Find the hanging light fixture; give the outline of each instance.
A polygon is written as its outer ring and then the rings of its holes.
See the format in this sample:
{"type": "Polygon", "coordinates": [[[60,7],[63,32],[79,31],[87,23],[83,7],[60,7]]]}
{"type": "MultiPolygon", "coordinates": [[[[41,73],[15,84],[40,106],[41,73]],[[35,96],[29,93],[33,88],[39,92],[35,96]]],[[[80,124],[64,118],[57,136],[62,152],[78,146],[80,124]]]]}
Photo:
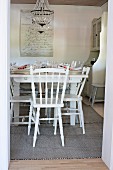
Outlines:
{"type": "Polygon", "coordinates": [[[33,14],[32,23],[34,24],[38,24],[42,27],[44,27],[46,25],[51,24],[49,23],[53,20],[54,12],[53,10],[50,10],[48,0],[37,0],[36,4],[34,8],[31,12],[33,14]]]}

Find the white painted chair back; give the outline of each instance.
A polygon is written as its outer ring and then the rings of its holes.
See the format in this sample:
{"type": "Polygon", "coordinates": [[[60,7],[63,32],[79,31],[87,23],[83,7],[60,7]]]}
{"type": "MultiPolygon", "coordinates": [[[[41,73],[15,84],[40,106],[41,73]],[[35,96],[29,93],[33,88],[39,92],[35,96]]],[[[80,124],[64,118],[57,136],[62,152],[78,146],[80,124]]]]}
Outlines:
{"type": "Polygon", "coordinates": [[[14,104],[19,103],[25,103],[23,104],[28,103],[30,107],[30,112],[32,112],[32,106],[31,102],[32,104],[31,96],[26,95],[22,96],[18,95],[15,95],[14,88],[14,84],[12,78],[10,81],[10,120],[11,124],[28,124],[28,120],[27,119],[29,118],[28,114],[23,116],[17,115],[19,116],[14,115],[14,104]]]}
{"type": "MultiPolygon", "coordinates": [[[[81,80],[81,82],[77,84],[77,88],[76,93],[77,96],[81,96],[82,92],[84,88],[85,83],[87,78],[85,77],[84,76],[81,80]]],[[[90,67],[83,67],[82,73],[83,75],[87,75],[88,76],[90,69],[90,67]]]]}
{"type": "MultiPolygon", "coordinates": [[[[79,116],[80,124],[80,128],[81,126],[83,130],[83,134],[85,134],[84,119],[82,105],[82,95],[81,97],[82,93],[81,95],[82,92],[87,78],[90,70],[90,67],[84,67],[82,71],[82,75],[86,75],[85,76],[81,76],[82,78],[80,79],[82,80],[77,83],[75,89],[76,87],[75,94],[73,91],[73,93],[71,92],[70,94],[66,94],[64,100],[66,102],[73,102],[71,103],[70,104],[70,105],[69,109],[67,106],[67,108],[63,108],[64,112],[63,111],[62,115],[70,115],[70,117],[72,121],[72,125],[76,124],[75,123],[75,119],[78,114],[79,116]],[[65,111],[66,109],[66,113],[65,111]]],[[[77,120],[78,122],[78,119],[77,120]]]]}
{"type": "Polygon", "coordinates": [[[75,68],[77,63],[77,61],[72,61],[71,65],[70,66],[71,68],[75,68]]]}
{"type": "Polygon", "coordinates": [[[34,71],[31,65],[30,69],[30,73],[32,76],[32,80],[31,85],[33,101],[33,105],[39,105],[40,108],[45,107],[43,108],[50,107],[63,107],[63,103],[65,92],[69,69],[59,68],[48,68],[34,69],[34,71]],[[38,88],[38,96],[36,96],[35,89],[38,88]],[[56,93],[52,92],[54,91],[54,85],[56,89],[56,93]],[[48,94],[48,89],[50,89],[50,91],[48,94]],[[61,88],[62,86],[62,90],[61,88]]]}
{"type": "Polygon", "coordinates": [[[66,69],[62,68],[47,68],[33,69],[31,65],[30,69],[31,79],[31,84],[33,103],[33,114],[30,116],[28,130],[28,134],[30,134],[31,124],[31,118],[34,117],[35,126],[34,131],[33,143],[33,147],[35,147],[37,137],[37,133],[40,134],[39,129],[39,121],[42,120],[53,120],[55,128],[54,129],[54,134],[56,134],[57,124],[57,119],[59,122],[60,131],[62,146],[64,146],[64,139],[62,122],[61,109],[64,105],[63,103],[65,92],[67,80],[68,76],[69,68],[66,69]],[[40,109],[42,108],[54,108],[54,117],[52,118],[40,118],[40,109]],[[54,93],[54,84],[56,88],[56,93],[54,93]],[[38,89],[38,96],[36,93],[36,86],[38,89]],[[50,89],[50,91],[48,94],[48,89],[50,89]]]}
{"type": "Polygon", "coordinates": [[[12,80],[10,80],[10,100],[11,100],[14,94],[13,95],[14,91],[13,93],[14,89],[12,80]]]}

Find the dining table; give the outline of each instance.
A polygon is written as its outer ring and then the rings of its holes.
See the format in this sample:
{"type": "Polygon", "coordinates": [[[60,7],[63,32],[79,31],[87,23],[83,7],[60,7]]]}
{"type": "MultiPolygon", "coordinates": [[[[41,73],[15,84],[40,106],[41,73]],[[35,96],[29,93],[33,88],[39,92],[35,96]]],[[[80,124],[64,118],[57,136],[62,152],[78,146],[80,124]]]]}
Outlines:
{"type": "MultiPolygon", "coordinates": [[[[13,73],[15,72],[12,72],[10,74],[10,78],[12,82],[13,80],[14,90],[14,96],[19,96],[20,94],[20,83],[31,83],[31,76],[29,71],[25,71],[25,73],[21,71],[19,72],[20,71],[13,73]]],[[[70,70],[69,73],[67,81],[67,85],[69,82],[70,86],[70,93],[72,94],[76,94],[76,87],[77,83],[80,83],[82,78],[84,77],[86,78],[89,76],[82,74],[82,71],[80,70],[70,70]]],[[[19,116],[19,103],[15,103],[14,108],[14,116],[17,117],[19,116]]],[[[71,115],[70,118],[70,123],[71,125],[75,125],[75,115],[71,115]]],[[[76,106],[75,102],[71,102],[70,105],[70,107],[75,108],[76,106]]]]}

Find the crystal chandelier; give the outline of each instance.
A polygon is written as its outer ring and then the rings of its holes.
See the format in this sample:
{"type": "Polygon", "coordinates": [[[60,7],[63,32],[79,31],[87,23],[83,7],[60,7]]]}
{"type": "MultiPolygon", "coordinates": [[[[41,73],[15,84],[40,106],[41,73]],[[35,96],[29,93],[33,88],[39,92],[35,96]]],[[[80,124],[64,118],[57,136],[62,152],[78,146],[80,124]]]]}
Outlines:
{"type": "Polygon", "coordinates": [[[38,24],[42,27],[46,26],[44,25],[49,25],[52,20],[53,20],[54,12],[53,10],[50,10],[48,0],[37,0],[37,1],[34,8],[31,12],[33,14],[32,23],[34,24],[38,24]]]}

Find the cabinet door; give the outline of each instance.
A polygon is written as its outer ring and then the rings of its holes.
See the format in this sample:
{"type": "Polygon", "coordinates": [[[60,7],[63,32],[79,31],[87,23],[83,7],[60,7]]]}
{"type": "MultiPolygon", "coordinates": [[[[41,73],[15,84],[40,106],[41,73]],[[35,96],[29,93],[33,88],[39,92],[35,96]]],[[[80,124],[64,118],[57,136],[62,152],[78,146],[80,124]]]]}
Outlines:
{"type": "Polygon", "coordinates": [[[92,47],[95,48],[96,48],[97,41],[96,43],[97,40],[96,39],[97,34],[96,31],[96,26],[97,28],[96,23],[93,23],[92,27],[93,37],[92,47]]]}
{"type": "Polygon", "coordinates": [[[97,19],[92,22],[92,48],[95,50],[99,50],[100,48],[100,39],[101,25],[101,18],[97,19]]]}
{"type": "Polygon", "coordinates": [[[98,49],[100,46],[100,38],[101,26],[101,20],[100,18],[97,22],[97,45],[98,49]]]}

